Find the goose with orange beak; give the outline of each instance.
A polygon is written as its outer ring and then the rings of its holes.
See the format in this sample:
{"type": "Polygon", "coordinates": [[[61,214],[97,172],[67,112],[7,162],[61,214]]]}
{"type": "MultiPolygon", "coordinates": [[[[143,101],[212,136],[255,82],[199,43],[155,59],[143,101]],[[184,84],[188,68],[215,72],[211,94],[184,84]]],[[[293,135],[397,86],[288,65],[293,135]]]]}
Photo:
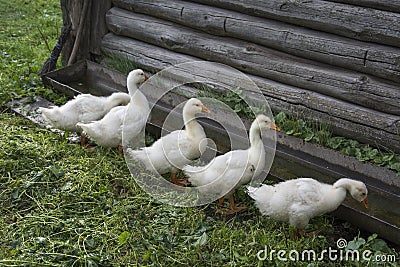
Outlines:
{"type": "Polygon", "coordinates": [[[276,220],[289,222],[289,224],[297,228],[300,234],[304,234],[304,230],[311,218],[336,210],[342,203],[345,200],[347,191],[357,201],[363,203],[366,209],[368,205],[367,197],[368,191],[364,182],[346,178],[342,178],[338,180],[332,185],[323,183],[311,178],[299,178],[282,182],[275,185],[263,185],[257,188],[253,187],[248,187],[248,195],[255,200],[255,204],[258,208],[261,214],[268,216],[276,220]]]}
{"type": "Polygon", "coordinates": [[[189,182],[193,185],[197,187],[200,192],[214,195],[219,198],[217,210],[225,214],[232,214],[246,208],[245,206],[236,206],[234,200],[233,192],[242,185],[250,182],[251,178],[260,175],[264,168],[266,154],[262,140],[261,135],[262,130],[274,130],[278,131],[281,129],[267,116],[260,114],[256,118],[251,125],[249,133],[250,147],[245,150],[233,150],[217,157],[205,166],[193,166],[189,165],[183,168],[185,175],[189,177],[189,182]],[[229,205],[227,209],[221,207],[226,197],[229,198],[229,205]]]}
{"type": "Polygon", "coordinates": [[[128,105],[115,107],[100,120],[87,123],[78,123],[77,126],[83,129],[83,132],[96,142],[98,145],[106,147],[118,147],[119,152],[122,152],[122,147],[127,144],[122,144],[122,131],[124,128],[124,132],[127,137],[125,141],[127,142],[136,137],[141,133],[145,126],[150,109],[148,101],[146,97],[139,89],[140,84],[147,80],[147,77],[141,69],[135,69],[130,72],[127,77],[127,86],[130,97],[130,101],[128,105]]]}
{"type": "Polygon", "coordinates": [[[179,185],[188,185],[186,179],[178,180],[176,176],[177,171],[202,155],[206,149],[207,143],[203,141],[206,140],[206,135],[202,126],[196,120],[195,115],[202,112],[210,113],[209,109],[197,98],[190,98],[185,104],[182,111],[185,128],[184,130],[176,130],[164,136],[156,141],[152,146],[143,148],[136,150],[128,149],[126,154],[143,163],[147,169],[161,174],[170,173],[172,183],[179,185]]]}

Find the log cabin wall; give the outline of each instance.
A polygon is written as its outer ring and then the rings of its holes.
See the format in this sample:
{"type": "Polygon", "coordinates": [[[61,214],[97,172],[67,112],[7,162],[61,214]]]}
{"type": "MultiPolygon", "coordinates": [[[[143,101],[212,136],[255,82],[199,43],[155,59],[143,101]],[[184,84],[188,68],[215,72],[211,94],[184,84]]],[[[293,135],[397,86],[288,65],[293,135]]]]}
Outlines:
{"type": "MultiPolygon", "coordinates": [[[[136,63],[138,67],[155,72],[174,64],[195,60],[211,60],[229,65],[248,74],[262,90],[273,111],[283,111],[328,124],[334,133],[372,144],[381,144],[400,153],[400,0],[338,0],[334,1],[310,0],[271,0],[267,1],[249,0],[112,0],[112,6],[96,8],[105,12],[105,24],[109,32],[96,29],[99,42],[91,40],[92,53],[115,54],[128,58],[136,63]]],[[[107,0],[91,5],[106,5],[107,0]]]]}

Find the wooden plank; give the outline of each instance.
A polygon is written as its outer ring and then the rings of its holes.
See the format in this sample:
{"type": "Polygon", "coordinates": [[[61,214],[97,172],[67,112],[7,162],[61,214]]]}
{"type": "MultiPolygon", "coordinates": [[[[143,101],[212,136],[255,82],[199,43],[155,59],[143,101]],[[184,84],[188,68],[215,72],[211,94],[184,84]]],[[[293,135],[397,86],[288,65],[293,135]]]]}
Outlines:
{"type": "MultiPolygon", "coordinates": [[[[90,14],[92,7],[94,1],[90,0],[86,0],[83,2],[88,1],[89,1],[87,9],[85,14],[84,15],[82,23],[84,23],[82,33],[81,32],[82,37],[80,40],[80,42],[76,44],[78,47],[78,52],[75,61],[76,62],[80,60],[86,59],[90,59],[90,48],[91,44],[90,41],[91,29],[91,25],[92,23],[90,14]]],[[[81,10],[82,13],[85,10],[81,10]]],[[[81,23],[81,21],[78,22],[81,23]]]]}
{"type": "MultiPolygon", "coordinates": [[[[202,30],[215,35],[224,36],[228,36],[224,28],[224,24],[230,13],[222,9],[210,7],[205,5],[181,1],[155,0],[113,0],[114,6],[124,9],[139,13],[150,15],[182,24],[202,30]]],[[[234,12],[237,14],[241,13],[234,12]]]]}
{"type": "Polygon", "coordinates": [[[258,16],[281,21],[314,29],[328,32],[354,39],[385,44],[400,47],[400,14],[396,13],[349,5],[345,4],[328,2],[320,0],[297,1],[295,0],[271,0],[267,1],[251,0],[192,0],[196,2],[233,10],[251,15],[258,16]]]}
{"type": "Polygon", "coordinates": [[[221,36],[228,36],[248,41],[262,45],[298,56],[362,72],[400,83],[400,49],[389,46],[367,43],[339,36],[267,19],[250,16],[236,12],[180,0],[114,0],[114,5],[132,11],[153,16],[204,31],[211,34],[221,36]]]}
{"type": "Polygon", "coordinates": [[[63,22],[64,26],[65,25],[71,24],[72,28],[70,34],[70,35],[65,44],[62,51],[62,63],[64,66],[68,64],[72,55],[73,55],[74,59],[72,63],[76,62],[82,59],[88,59],[90,56],[89,52],[90,50],[90,38],[87,37],[90,36],[90,17],[87,13],[85,16],[81,16],[81,15],[85,2],[87,3],[88,14],[91,9],[92,1],[90,0],[76,0],[74,1],[60,0],[62,12],[63,22]],[[82,31],[78,34],[81,22],[80,19],[83,19],[82,31]],[[77,42],[74,42],[79,34],[81,36],[77,42]],[[74,46],[76,47],[74,52],[74,46]]]}
{"type": "Polygon", "coordinates": [[[105,18],[106,13],[112,6],[112,0],[96,0],[95,4],[92,4],[92,7],[90,11],[90,19],[91,23],[90,28],[90,52],[96,55],[101,55],[101,50],[100,46],[101,42],[101,39],[108,31],[105,18]]]}
{"type": "Polygon", "coordinates": [[[129,59],[137,64],[138,67],[146,66],[146,69],[151,72],[155,73],[162,69],[173,66],[173,65],[189,61],[196,61],[201,59],[178,53],[170,52],[165,52],[169,50],[167,50],[156,47],[147,43],[142,42],[132,39],[115,35],[110,32],[103,37],[102,41],[102,45],[103,53],[105,47],[108,49],[120,50],[125,52],[130,50],[130,53],[127,53],[129,59]],[[147,52],[154,48],[153,53],[149,53],[147,52]],[[136,44],[139,44],[143,47],[140,47],[136,44]],[[121,42],[119,45],[116,43],[121,42]]]}
{"type": "Polygon", "coordinates": [[[65,26],[71,24],[71,30],[70,34],[65,43],[62,50],[61,59],[62,65],[65,66],[67,65],[69,57],[70,57],[73,47],[76,34],[76,31],[78,27],[79,20],[80,14],[77,10],[82,7],[82,1],[76,1],[60,0],[61,8],[62,12],[63,24],[65,26]]]}
{"type": "Polygon", "coordinates": [[[307,60],[243,41],[225,37],[218,37],[211,35],[169,22],[152,17],[127,11],[117,8],[112,8],[107,15],[107,20],[110,30],[116,33],[133,38],[172,50],[208,60],[220,62],[234,67],[242,71],[298,87],[311,90],[371,108],[393,114],[400,114],[400,89],[398,85],[393,83],[386,83],[369,76],[354,72],[332,67],[307,60]]]}
{"type": "MultiPolygon", "coordinates": [[[[260,87],[267,99],[271,107],[275,111],[283,111],[293,114],[299,114],[300,117],[320,122],[329,125],[334,133],[356,139],[367,143],[376,144],[380,144],[400,152],[400,136],[395,132],[400,126],[400,117],[383,113],[369,109],[314,92],[275,82],[258,76],[248,75],[260,87]]],[[[133,61],[141,68],[155,72],[175,64],[180,63],[199,60],[198,58],[181,54],[130,38],[119,36],[109,33],[103,38],[102,45],[103,51],[107,54],[112,53],[125,57],[133,61]]],[[[234,79],[227,77],[218,81],[228,83],[234,79]]]]}
{"type": "Polygon", "coordinates": [[[326,1],[332,2],[343,3],[352,5],[359,6],[367,7],[376,9],[381,10],[400,13],[400,1],[398,0],[328,0],[326,1]]]}

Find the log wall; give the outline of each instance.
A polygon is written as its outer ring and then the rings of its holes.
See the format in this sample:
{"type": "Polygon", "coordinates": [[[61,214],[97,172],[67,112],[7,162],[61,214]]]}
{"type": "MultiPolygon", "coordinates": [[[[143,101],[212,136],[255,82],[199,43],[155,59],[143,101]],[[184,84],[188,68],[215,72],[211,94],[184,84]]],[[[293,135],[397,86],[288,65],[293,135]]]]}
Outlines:
{"type": "Polygon", "coordinates": [[[400,13],[400,1],[398,0],[382,0],[378,1],[374,0],[329,0],[327,1],[342,3],[349,4],[357,6],[367,7],[385,11],[396,12],[400,13]]]}
{"type": "Polygon", "coordinates": [[[103,0],[92,4],[90,53],[95,55],[112,53],[127,57],[143,69],[155,72],[172,65],[195,60],[209,60],[227,64],[248,74],[262,90],[274,111],[283,111],[328,124],[335,133],[373,144],[380,144],[400,152],[400,1],[354,0],[334,0],[330,1],[314,0],[273,0],[269,1],[245,0],[103,0]]]}
{"type": "Polygon", "coordinates": [[[161,0],[144,1],[116,0],[113,2],[121,8],[171,21],[215,35],[222,36],[227,36],[248,41],[305,58],[362,72],[400,83],[400,50],[387,46],[368,43],[327,33],[268,19],[246,15],[238,12],[188,2],[161,0]]]}
{"type": "Polygon", "coordinates": [[[217,61],[234,67],[245,72],[294,86],[311,90],[378,110],[394,114],[400,115],[400,94],[396,84],[386,83],[359,73],[341,69],[309,60],[283,53],[237,39],[215,36],[146,15],[136,14],[132,17],[131,12],[116,8],[112,8],[107,15],[107,22],[111,31],[121,35],[133,38],[175,51],[204,59],[217,61]]]}
{"type": "MultiPolygon", "coordinates": [[[[270,105],[272,110],[277,111],[283,111],[291,114],[295,113],[301,116],[318,122],[322,121],[330,125],[337,134],[351,137],[367,143],[376,142],[395,149],[400,149],[400,140],[397,130],[400,126],[399,117],[354,105],[348,103],[325,95],[276,82],[259,76],[248,75],[257,85],[261,89],[270,105]]],[[[130,38],[116,35],[113,33],[108,33],[103,39],[102,46],[106,54],[116,54],[136,62],[138,67],[155,72],[180,63],[191,61],[201,60],[200,58],[186,55],[130,38]]]]}
{"type": "MultiPolygon", "coordinates": [[[[192,0],[195,2],[212,5],[245,13],[251,15],[263,17],[285,22],[321,31],[333,33],[338,35],[360,40],[380,43],[399,47],[400,29],[400,14],[381,10],[346,4],[330,2],[321,0],[271,0],[267,1],[251,0],[192,0]]],[[[376,0],[375,3],[380,3],[376,0]]]]}

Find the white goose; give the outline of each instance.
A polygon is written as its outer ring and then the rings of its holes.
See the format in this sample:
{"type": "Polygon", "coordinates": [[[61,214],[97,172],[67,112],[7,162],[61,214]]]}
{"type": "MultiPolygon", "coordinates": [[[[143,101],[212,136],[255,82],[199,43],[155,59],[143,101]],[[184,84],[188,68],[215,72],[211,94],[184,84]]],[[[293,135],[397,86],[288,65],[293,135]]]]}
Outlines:
{"type": "Polygon", "coordinates": [[[275,185],[262,185],[260,188],[248,187],[248,194],[255,200],[255,204],[263,215],[267,215],[276,220],[289,222],[290,225],[294,226],[298,229],[300,234],[304,235],[304,229],[308,224],[311,218],[336,210],[345,199],[347,190],[353,198],[360,202],[363,202],[365,207],[368,207],[367,195],[368,191],[364,183],[354,180],[346,178],[339,179],[333,185],[325,184],[311,178],[299,178],[285,181],[275,185]]]}
{"type": "Polygon", "coordinates": [[[183,110],[183,119],[185,127],[185,130],[176,130],[166,135],[159,139],[149,147],[145,147],[137,150],[127,149],[127,154],[142,162],[148,170],[157,172],[161,174],[170,173],[171,175],[171,181],[176,184],[180,184],[176,176],[176,172],[191,161],[200,157],[205,150],[207,145],[204,141],[206,137],[203,127],[199,124],[195,118],[195,115],[201,112],[209,113],[210,112],[204,104],[199,99],[191,98],[185,104],[183,110]]]}
{"type": "Polygon", "coordinates": [[[66,131],[79,132],[83,130],[76,124],[80,122],[84,123],[100,119],[113,108],[120,105],[125,105],[129,103],[130,99],[129,93],[117,92],[106,97],[102,96],[96,96],[89,94],[80,94],[60,107],[56,106],[49,108],[40,107],[39,109],[44,119],[50,123],[54,128],[66,131]]]}
{"type": "Polygon", "coordinates": [[[127,77],[127,86],[130,97],[129,105],[116,107],[112,109],[100,120],[87,123],[78,123],[77,126],[81,127],[85,133],[99,145],[106,147],[118,147],[119,151],[122,152],[122,134],[123,126],[126,134],[130,139],[134,138],[143,130],[147,120],[147,117],[150,111],[148,100],[138,89],[140,83],[144,82],[147,78],[142,70],[137,69],[130,72],[127,77]],[[124,118],[126,123],[124,126],[124,118]]]}
{"type": "MultiPolygon", "coordinates": [[[[261,130],[273,129],[279,131],[279,127],[268,117],[261,114],[256,117],[251,126],[249,131],[250,147],[246,150],[234,150],[217,157],[205,166],[192,166],[188,165],[183,168],[185,175],[189,177],[189,182],[195,186],[200,186],[209,185],[206,189],[209,193],[217,195],[227,193],[218,200],[218,209],[221,209],[221,206],[226,196],[229,196],[229,209],[224,211],[224,213],[231,214],[246,208],[235,206],[233,194],[238,187],[249,182],[253,176],[258,176],[263,170],[265,163],[265,151],[261,136],[261,130]]],[[[198,189],[201,191],[201,187],[198,189]]]]}

